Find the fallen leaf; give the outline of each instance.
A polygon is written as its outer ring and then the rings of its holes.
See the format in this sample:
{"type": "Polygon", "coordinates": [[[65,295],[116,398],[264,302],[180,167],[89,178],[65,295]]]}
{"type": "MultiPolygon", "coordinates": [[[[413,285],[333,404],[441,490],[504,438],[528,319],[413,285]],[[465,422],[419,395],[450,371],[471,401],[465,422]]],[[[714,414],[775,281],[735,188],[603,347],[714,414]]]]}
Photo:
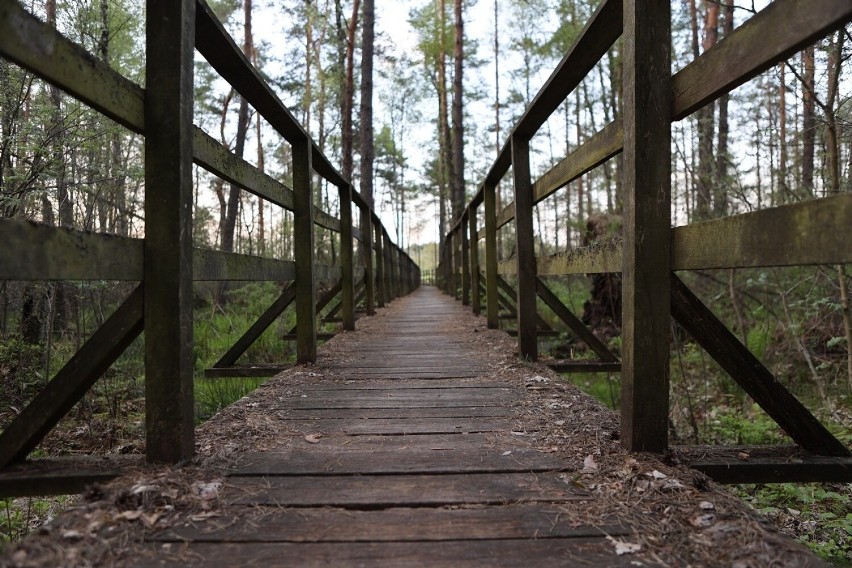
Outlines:
{"type": "Polygon", "coordinates": [[[140,510],[127,510],[129,511],[124,511],[118,514],[115,518],[117,520],[129,521],[136,520],[144,513],[140,510]]]}
{"type": "Polygon", "coordinates": [[[652,477],[656,480],[665,479],[669,476],[657,470],[653,470],[651,473],[647,474],[648,476],[652,477]]]}
{"type": "Polygon", "coordinates": [[[316,434],[309,434],[304,436],[305,441],[312,444],[318,444],[322,435],[318,433],[314,433],[316,434]]]}
{"type": "Polygon", "coordinates": [[[711,502],[707,501],[703,501],[699,503],[699,508],[702,510],[713,510],[715,509],[715,505],[711,502]]]}
{"type": "Polygon", "coordinates": [[[587,474],[592,473],[598,470],[598,465],[595,460],[591,454],[584,459],[583,466],[581,473],[585,473],[587,474]]]}
{"type": "Polygon", "coordinates": [[[607,539],[614,543],[616,555],[620,556],[628,554],[632,554],[641,551],[641,544],[621,541],[608,536],[607,539]]]}
{"type": "Polygon", "coordinates": [[[193,484],[193,492],[203,500],[215,500],[218,496],[218,492],[222,485],[222,481],[207,482],[209,483],[201,482],[197,482],[193,484]]]}
{"type": "Polygon", "coordinates": [[[747,461],[750,457],[750,455],[746,452],[739,452],[737,455],[738,458],[743,461],[747,461]]]}
{"type": "Polygon", "coordinates": [[[510,450],[506,450],[508,451],[504,451],[501,455],[503,456],[507,456],[511,454],[513,452],[510,450]]]}
{"type": "Polygon", "coordinates": [[[694,517],[689,521],[693,526],[700,527],[707,527],[713,524],[715,518],[715,514],[705,514],[694,517]]]}
{"type": "Polygon", "coordinates": [[[82,533],[76,530],[67,530],[62,533],[62,538],[69,540],[78,540],[83,537],[82,533]]]}

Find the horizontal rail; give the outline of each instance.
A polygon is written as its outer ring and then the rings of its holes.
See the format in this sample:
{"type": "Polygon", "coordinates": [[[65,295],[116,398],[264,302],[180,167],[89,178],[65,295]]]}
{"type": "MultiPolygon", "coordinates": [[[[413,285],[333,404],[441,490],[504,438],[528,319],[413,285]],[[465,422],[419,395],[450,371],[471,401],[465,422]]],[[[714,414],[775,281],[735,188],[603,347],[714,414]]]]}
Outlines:
{"type": "MultiPolygon", "coordinates": [[[[0,223],[0,240],[8,246],[0,247],[0,280],[30,281],[35,280],[126,281],[140,281],[143,277],[143,239],[93,233],[54,227],[26,221],[2,219],[0,223]]],[[[193,281],[289,281],[295,279],[296,265],[291,261],[199,248],[195,248],[193,254],[193,281]]],[[[318,280],[340,280],[341,266],[316,265],[318,280]]],[[[363,277],[364,267],[356,267],[354,275],[363,277]]]]}
{"type": "MultiPolygon", "coordinates": [[[[789,0],[772,3],[678,72],[672,78],[673,100],[673,121],[682,120],[723,94],[744,83],[852,18],[852,3],[839,3],[834,0],[816,0],[807,2],[789,0]],[[771,35],[776,41],[755,42],[753,38],[771,35]]],[[[565,158],[534,182],[534,202],[538,203],[562,187],[620,153],[623,148],[623,130],[620,124],[610,123],[578,147],[565,158]]],[[[502,227],[514,218],[514,204],[510,203],[499,215],[497,227],[502,227]]],[[[501,163],[500,168],[489,173],[485,183],[498,184],[511,164],[505,164],[505,170],[501,163]]],[[[484,239],[484,231],[480,231],[479,237],[484,239]]]]}

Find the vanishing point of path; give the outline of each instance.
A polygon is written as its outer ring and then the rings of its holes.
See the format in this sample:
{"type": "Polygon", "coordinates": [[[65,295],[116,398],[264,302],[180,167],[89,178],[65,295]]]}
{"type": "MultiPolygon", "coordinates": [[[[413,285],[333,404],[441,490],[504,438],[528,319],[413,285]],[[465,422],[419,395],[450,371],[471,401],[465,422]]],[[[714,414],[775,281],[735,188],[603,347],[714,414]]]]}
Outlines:
{"type": "Polygon", "coordinates": [[[696,472],[649,456],[627,454],[619,446],[617,417],[541,366],[518,362],[513,340],[432,287],[424,287],[368,318],[360,318],[357,332],[341,334],[321,348],[317,365],[288,370],[198,428],[199,456],[193,464],[174,470],[144,468],[88,496],[88,501],[60,518],[53,529],[32,537],[17,551],[18,565],[73,564],[157,566],[449,566],[763,566],[820,566],[820,561],[755,517],[740,502],[696,472]]]}

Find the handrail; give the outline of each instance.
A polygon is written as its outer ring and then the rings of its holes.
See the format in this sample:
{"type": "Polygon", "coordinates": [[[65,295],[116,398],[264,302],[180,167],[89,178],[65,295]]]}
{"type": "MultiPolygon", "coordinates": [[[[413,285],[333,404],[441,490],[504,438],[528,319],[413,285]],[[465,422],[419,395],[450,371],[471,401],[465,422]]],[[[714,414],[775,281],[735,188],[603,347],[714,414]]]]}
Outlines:
{"type": "MultiPolygon", "coordinates": [[[[340,309],[344,329],[354,329],[354,280],[365,281],[367,314],[373,313],[374,291],[384,303],[413,290],[420,284],[420,270],[408,254],[393,243],[376,213],[336,169],[244,55],[204,0],[181,0],[149,6],[147,17],[147,89],[141,88],[29,13],[14,0],[0,0],[0,54],[146,139],[146,229],[144,238],[117,237],[6,219],[0,220],[0,236],[6,245],[0,252],[0,279],[33,280],[61,279],[139,281],[141,285],[109,321],[110,330],[95,333],[83,348],[88,365],[66,367],[0,436],[0,467],[24,458],[135,338],[145,330],[147,460],[177,462],[193,454],[192,364],[191,305],[192,280],[263,280],[295,282],[297,363],[311,363],[317,355],[317,282],[337,283],[331,290],[342,294],[340,309]],[[188,175],[193,161],[214,175],[294,214],[295,261],[192,248],[190,224],[191,180],[188,175]],[[256,168],[192,124],[192,54],[195,47],[292,147],[294,164],[292,189],[256,168]],[[313,242],[315,225],[341,234],[341,265],[318,266],[313,242]],[[311,170],[339,188],[341,218],[336,218],[312,204],[311,170]],[[377,270],[373,269],[373,254],[366,254],[363,267],[355,264],[352,239],[360,240],[368,251],[376,249],[377,270]],[[361,227],[353,226],[352,203],[361,209],[361,227]]],[[[320,305],[328,304],[334,297],[327,294],[320,305]]]]}
{"type": "MultiPolygon", "coordinates": [[[[776,0],[672,76],[670,69],[670,16],[664,4],[647,0],[603,0],[578,37],[512,130],[473,198],[446,234],[438,270],[444,290],[466,302],[471,293],[475,312],[479,309],[479,274],[483,267],[488,327],[498,328],[499,275],[516,275],[517,329],[520,356],[536,360],[536,297],[543,292],[553,302],[537,276],[621,272],[623,277],[622,442],[628,449],[662,451],[667,445],[669,319],[689,313],[711,318],[709,310],[701,312],[681,282],[668,278],[676,270],[850,263],[852,258],[847,235],[852,222],[852,194],[844,194],[671,228],[671,122],[681,120],[852,19],[852,4],[846,0],[776,0]],[[624,225],[622,237],[583,248],[576,248],[537,258],[533,254],[532,207],[623,151],[624,225]],[[533,182],[529,173],[529,140],[622,34],[624,65],[624,113],[589,138],[533,182]],[[515,219],[516,257],[499,263],[495,245],[497,231],[515,219]],[[513,165],[515,200],[497,212],[495,188],[513,165]],[[484,207],[484,228],[477,228],[478,207],[484,207]],[[481,238],[485,240],[484,267],[477,252],[481,238]]],[[[809,451],[845,456],[850,453],[797,402],[782,410],[774,403],[775,395],[789,401],[779,384],[766,384],[770,372],[719,360],[724,369],[738,369],[735,378],[794,439],[809,451]]],[[[719,359],[745,349],[731,337],[695,337],[719,359]]]]}

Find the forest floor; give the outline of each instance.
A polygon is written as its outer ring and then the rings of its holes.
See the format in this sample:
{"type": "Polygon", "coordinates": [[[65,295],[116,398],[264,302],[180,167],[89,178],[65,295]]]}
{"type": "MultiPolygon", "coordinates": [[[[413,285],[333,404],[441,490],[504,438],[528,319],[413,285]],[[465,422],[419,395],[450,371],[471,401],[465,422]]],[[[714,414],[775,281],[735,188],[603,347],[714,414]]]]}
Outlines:
{"type": "MultiPolygon", "coordinates": [[[[619,416],[542,365],[519,362],[515,342],[502,331],[488,330],[484,320],[459,307],[444,324],[454,341],[462,342],[471,358],[484,362],[487,370],[474,380],[503,385],[519,395],[510,406],[512,430],[505,439],[565,462],[564,484],[590,495],[590,500],[561,505],[561,514],[577,525],[599,525],[616,521],[630,532],[611,541],[612,550],[628,564],[675,566],[818,566],[824,564],[803,547],[781,533],[730,492],[695,471],[664,457],[624,452],[618,440],[619,416]]],[[[359,319],[357,332],[342,333],[320,348],[317,365],[296,367],[275,377],[248,396],[227,407],[197,428],[197,456],[179,467],[135,466],[119,479],[91,489],[59,517],[28,536],[0,559],[0,566],[63,566],[155,564],[164,557],[174,563],[200,561],[180,543],[155,541],[158,534],[181,527],[201,526],[231,517],[227,475],[244,463],[246,454],[261,452],[311,452],[334,439],[335,433],[295,428],[280,417],[281,408],[302,398],[308,388],[345,386],[350,380],[339,364],[356,354],[360,344],[379,333],[387,333],[386,321],[409,304],[411,297],[399,299],[373,317],[359,319]]],[[[250,522],[259,524],[270,511],[262,510],[250,522]]]]}

